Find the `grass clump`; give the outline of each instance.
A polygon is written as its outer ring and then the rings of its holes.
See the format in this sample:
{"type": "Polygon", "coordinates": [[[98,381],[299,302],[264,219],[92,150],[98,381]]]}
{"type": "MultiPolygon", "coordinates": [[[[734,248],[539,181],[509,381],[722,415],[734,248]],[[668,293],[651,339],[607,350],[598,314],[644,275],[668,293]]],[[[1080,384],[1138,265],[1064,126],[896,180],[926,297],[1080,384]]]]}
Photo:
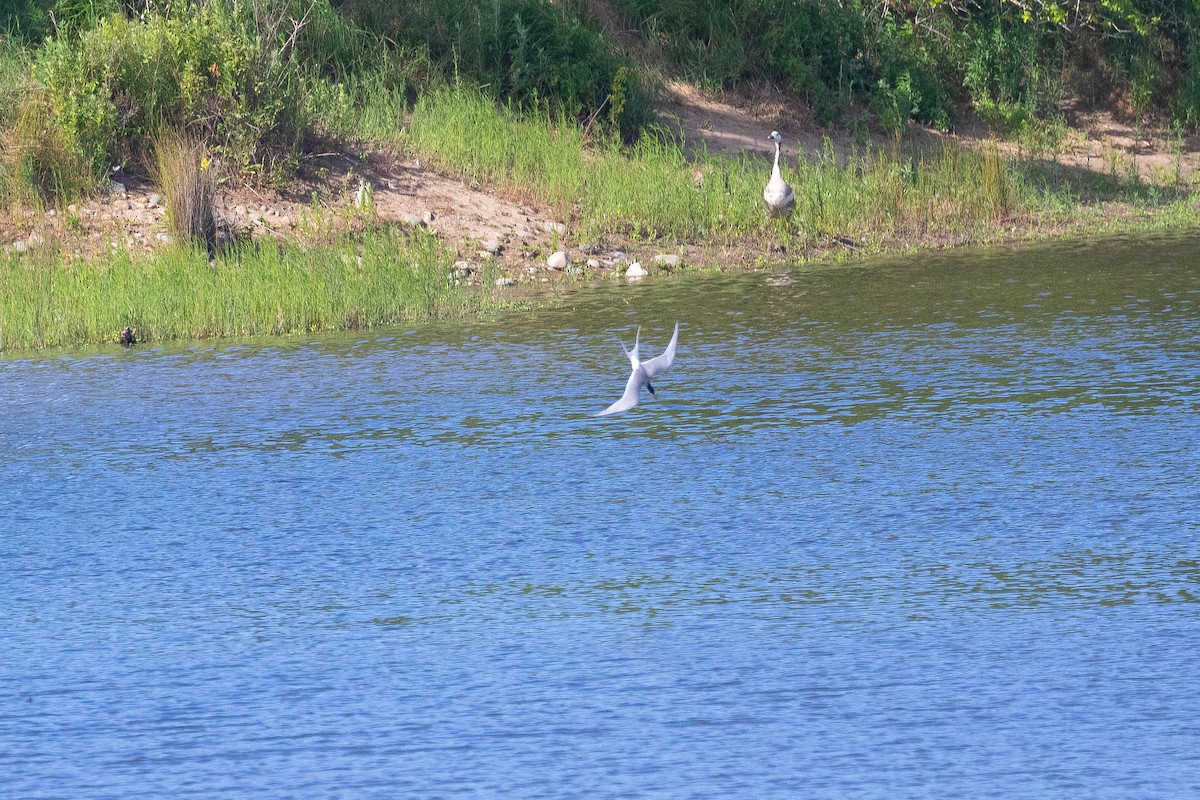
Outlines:
{"type": "Polygon", "coordinates": [[[171,227],[179,240],[210,248],[215,243],[216,225],[214,208],[217,185],[216,175],[207,146],[195,135],[167,129],[155,136],[154,147],[156,160],[152,175],[165,194],[171,227]]]}
{"type": "Polygon", "coordinates": [[[125,327],[136,328],[138,341],[292,334],[351,329],[367,329],[431,318],[478,313],[493,303],[491,293],[456,286],[451,277],[451,256],[432,235],[411,236],[391,228],[376,228],[359,237],[306,248],[296,244],[252,244],[217,255],[211,266],[207,251],[185,246],[144,256],[121,251],[86,262],[50,249],[34,254],[0,256],[0,351],[112,342],[125,327]]]}

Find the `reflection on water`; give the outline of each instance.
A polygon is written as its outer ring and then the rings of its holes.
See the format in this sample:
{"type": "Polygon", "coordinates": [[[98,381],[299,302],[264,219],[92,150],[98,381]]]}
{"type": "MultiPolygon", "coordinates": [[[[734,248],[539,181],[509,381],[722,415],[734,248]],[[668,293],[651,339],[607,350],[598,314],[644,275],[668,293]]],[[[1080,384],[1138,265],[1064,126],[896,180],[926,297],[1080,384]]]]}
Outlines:
{"type": "Polygon", "coordinates": [[[1027,250],[932,254],[823,269],[596,289],[537,316],[296,341],[169,347],[0,361],[0,606],[6,610],[0,665],[0,769],[12,797],[246,796],[857,797],[1184,797],[1200,793],[1200,711],[1193,664],[1200,637],[1200,494],[1195,453],[1200,442],[1200,277],[1192,265],[1200,240],[1181,238],[1027,250]],[[676,365],[655,383],[660,396],[612,419],[592,417],[621,393],[629,368],[617,340],[637,325],[654,353],[682,322],[676,365]]]}

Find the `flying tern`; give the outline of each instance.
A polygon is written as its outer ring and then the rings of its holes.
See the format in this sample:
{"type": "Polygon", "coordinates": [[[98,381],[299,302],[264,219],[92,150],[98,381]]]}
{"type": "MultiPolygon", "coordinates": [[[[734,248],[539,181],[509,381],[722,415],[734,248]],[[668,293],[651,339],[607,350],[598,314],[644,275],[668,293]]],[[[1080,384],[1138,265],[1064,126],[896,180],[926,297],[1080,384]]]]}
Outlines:
{"type": "Polygon", "coordinates": [[[635,337],[635,343],[631,351],[626,349],[622,341],[621,345],[631,362],[632,372],[628,380],[622,397],[603,411],[599,412],[596,416],[604,416],[628,410],[638,404],[640,391],[643,386],[647,387],[652,395],[656,395],[655,390],[650,381],[668,369],[673,363],[679,331],[678,323],[676,322],[673,335],[665,351],[657,357],[644,361],[639,360],[640,326],[635,337]]]}

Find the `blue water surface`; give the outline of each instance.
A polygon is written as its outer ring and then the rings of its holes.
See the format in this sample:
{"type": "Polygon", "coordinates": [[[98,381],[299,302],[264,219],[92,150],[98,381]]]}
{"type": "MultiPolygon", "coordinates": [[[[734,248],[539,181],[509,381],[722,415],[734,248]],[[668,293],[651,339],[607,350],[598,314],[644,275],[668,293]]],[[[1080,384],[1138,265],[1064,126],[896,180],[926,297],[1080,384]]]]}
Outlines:
{"type": "Polygon", "coordinates": [[[553,310],[363,334],[7,357],[0,372],[0,795],[15,798],[359,798],[432,797],[645,798],[1179,798],[1200,796],[1200,304],[1199,241],[1181,238],[883,259],[848,266],[588,289],[553,310]],[[632,412],[602,419],[591,416],[620,396],[629,368],[617,342],[640,326],[643,355],[657,355],[680,320],[678,361],[632,412]]]}

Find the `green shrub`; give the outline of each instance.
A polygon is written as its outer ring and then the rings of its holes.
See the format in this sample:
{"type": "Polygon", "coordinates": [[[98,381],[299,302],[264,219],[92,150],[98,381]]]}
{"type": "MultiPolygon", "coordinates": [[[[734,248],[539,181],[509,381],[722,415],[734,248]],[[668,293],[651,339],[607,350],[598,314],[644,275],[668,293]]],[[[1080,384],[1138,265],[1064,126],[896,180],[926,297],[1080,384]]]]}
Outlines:
{"type": "Polygon", "coordinates": [[[270,171],[294,159],[306,126],[304,77],[282,31],[264,26],[262,17],[215,0],[194,10],[172,13],[173,5],[153,6],[143,19],[117,14],[103,18],[95,27],[48,41],[37,55],[33,73],[47,93],[54,118],[64,140],[91,168],[98,181],[114,163],[147,161],[146,144],[154,132],[166,124],[188,130],[208,141],[230,171],[270,171]]]}
{"type": "Polygon", "coordinates": [[[11,112],[12,118],[0,133],[0,196],[5,202],[39,206],[52,203],[57,197],[79,197],[94,186],[95,178],[90,162],[80,151],[76,142],[67,137],[55,120],[49,99],[45,91],[34,85],[25,84],[26,92],[11,112]]]}
{"type": "Polygon", "coordinates": [[[1061,112],[1062,97],[1073,93],[1108,104],[1115,97],[1127,98],[1127,110],[1137,115],[1168,110],[1177,119],[1191,118],[1198,79],[1189,77],[1200,36],[1200,5],[1156,0],[1082,0],[1076,3],[1026,2],[960,4],[926,0],[897,0],[888,3],[860,0],[645,0],[614,0],[614,4],[642,29],[645,39],[671,60],[682,75],[724,88],[763,77],[805,97],[820,121],[856,116],[858,108],[872,107],[885,127],[893,130],[909,118],[940,127],[948,127],[957,109],[1022,107],[1026,116],[1053,116],[1061,112]]]}
{"type": "Polygon", "coordinates": [[[395,0],[389,3],[359,3],[343,5],[343,11],[366,30],[395,45],[399,70],[420,63],[412,54],[425,53],[429,63],[436,65],[445,81],[409,82],[415,90],[435,88],[437,83],[469,83],[484,90],[495,99],[528,110],[545,110],[581,119],[608,120],[624,139],[631,140],[652,120],[650,95],[636,69],[608,43],[589,20],[584,0],[484,0],[475,4],[453,0],[395,0]]]}

